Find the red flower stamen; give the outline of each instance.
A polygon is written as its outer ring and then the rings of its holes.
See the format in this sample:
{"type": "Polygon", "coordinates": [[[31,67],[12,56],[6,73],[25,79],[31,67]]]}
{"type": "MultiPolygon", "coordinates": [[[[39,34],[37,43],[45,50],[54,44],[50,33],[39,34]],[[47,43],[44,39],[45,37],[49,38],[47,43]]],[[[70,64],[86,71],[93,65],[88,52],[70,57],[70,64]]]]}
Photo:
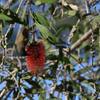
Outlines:
{"type": "Polygon", "coordinates": [[[42,41],[39,42],[31,44],[30,45],[26,47],[26,55],[27,53],[26,59],[27,67],[29,71],[33,74],[36,74],[42,70],[43,70],[43,69],[45,65],[45,49],[44,45],[42,41]]]}

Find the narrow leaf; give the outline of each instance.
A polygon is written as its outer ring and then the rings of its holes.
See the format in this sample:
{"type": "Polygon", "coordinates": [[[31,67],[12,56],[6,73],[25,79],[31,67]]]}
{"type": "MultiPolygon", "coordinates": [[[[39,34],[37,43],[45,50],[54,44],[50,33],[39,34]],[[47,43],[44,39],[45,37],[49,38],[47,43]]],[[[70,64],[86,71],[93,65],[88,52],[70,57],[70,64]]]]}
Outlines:
{"type": "Polygon", "coordinates": [[[2,13],[0,13],[0,19],[6,21],[11,21],[12,19],[4,14],[2,13]]]}
{"type": "Polygon", "coordinates": [[[34,23],[36,24],[36,26],[40,31],[43,38],[47,39],[51,34],[49,30],[48,30],[46,26],[45,28],[45,26],[38,23],[38,22],[34,23]]]}

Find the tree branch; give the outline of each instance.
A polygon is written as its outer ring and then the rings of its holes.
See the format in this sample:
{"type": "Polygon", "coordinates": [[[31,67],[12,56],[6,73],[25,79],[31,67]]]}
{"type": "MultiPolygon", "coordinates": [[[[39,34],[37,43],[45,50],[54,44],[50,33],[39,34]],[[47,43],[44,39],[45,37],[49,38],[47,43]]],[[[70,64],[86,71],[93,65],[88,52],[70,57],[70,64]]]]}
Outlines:
{"type": "Polygon", "coordinates": [[[93,30],[91,28],[88,32],[87,32],[78,40],[69,48],[71,49],[65,48],[64,51],[67,52],[72,51],[79,47],[80,46],[87,40],[91,37],[93,31],[95,31],[97,28],[93,30]]]}

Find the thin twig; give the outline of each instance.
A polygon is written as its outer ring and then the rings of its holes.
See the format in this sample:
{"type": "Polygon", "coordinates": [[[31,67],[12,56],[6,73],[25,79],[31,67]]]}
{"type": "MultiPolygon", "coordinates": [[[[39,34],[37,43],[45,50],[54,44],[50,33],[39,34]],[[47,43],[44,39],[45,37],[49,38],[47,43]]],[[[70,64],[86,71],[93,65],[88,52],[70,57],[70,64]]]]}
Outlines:
{"type": "Polygon", "coordinates": [[[2,97],[6,90],[5,87],[0,94],[0,99],[2,97]]]}

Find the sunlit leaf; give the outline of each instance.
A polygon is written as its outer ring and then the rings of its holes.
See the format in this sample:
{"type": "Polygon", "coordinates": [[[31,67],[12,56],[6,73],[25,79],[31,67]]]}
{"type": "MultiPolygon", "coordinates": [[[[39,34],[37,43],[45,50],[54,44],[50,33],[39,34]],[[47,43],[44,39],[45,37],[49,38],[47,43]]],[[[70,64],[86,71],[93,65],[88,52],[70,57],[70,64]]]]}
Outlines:
{"type": "Polygon", "coordinates": [[[47,39],[51,34],[49,30],[48,30],[46,26],[45,28],[45,26],[40,24],[36,22],[36,24],[35,22],[36,26],[40,31],[43,38],[47,39]]]}
{"type": "Polygon", "coordinates": [[[69,4],[70,7],[74,10],[78,11],[78,6],[77,5],[69,4]]]}
{"type": "Polygon", "coordinates": [[[4,14],[2,13],[0,13],[0,19],[6,21],[11,21],[12,19],[4,14]]]}
{"type": "Polygon", "coordinates": [[[100,24],[100,15],[95,16],[92,21],[93,22],[91,22],[94,27],[93,28],[97,27],[98,24],[100,24]]]}
{"type": "Polygon", "coordinates": [[[55,2],[57,0],[37,0],[36,3],[38,5],[42,3],[49,3],[50,4],[55,2]]]}
{"type": "Polygon", "coordinates": [[[77,11],[71,10],[69,10],[68,13],[69,16],[75,16],[76,12],[77,11]]]}
{"type": "Polygon", "coordinates": [[[49,26],[49,23],[47,19],[42,15],[38,13],[35,13],[37,17],[40,24],[47,26],[49,26]]]}

